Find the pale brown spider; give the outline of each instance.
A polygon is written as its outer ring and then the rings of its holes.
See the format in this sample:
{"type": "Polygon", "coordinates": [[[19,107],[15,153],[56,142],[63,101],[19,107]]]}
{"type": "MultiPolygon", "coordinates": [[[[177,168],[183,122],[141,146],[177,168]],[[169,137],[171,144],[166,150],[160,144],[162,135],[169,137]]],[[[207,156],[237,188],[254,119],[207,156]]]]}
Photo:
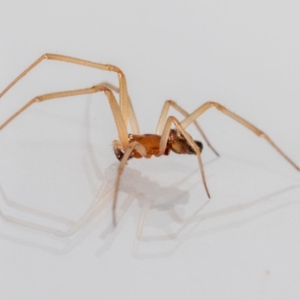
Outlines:
{"type": "Polygon", "coordinates": [[[20,114],[34,103],[57,98],[100,92],[104,92],[109,102],[117,128],[119,140],[114,140],[112,145],[116,156],[120,162],[117,175],[113,202],[113,222],[116,226],[116,205],[121,176],[127,161],[131,158],[136,158],[167,155],[172,151],[179,154],[195,154],[197,157],[204,187],[209,198],[210,196],[206,182],[203,166],[200,154],[203,148],[202,142],[193,140],[191,136],[184,129],[192,123],[194,124],[210,148],[218,155],[207,139],[196,120],[201,115],[210,108],[214,107],[246,127],[258,136],[264,138],[282,156],[295,168],[300,171],[299,167],[262,131],[250,123],[218,103],[210,101],[205,103],[195,110],[193,113],[189,114],[172,100],[165,101],[158,123],[156,134],[148,134],[140,135],[139,127],[127,89],[126,79],[124,73],[117,67],[113,65],[97,63],[62,55],[52,54],[44,54],[32,64],[5,88],[0,95],[0,98],[14,85],[39,63],[45,59],[67,62],[108,71],[117,72],[119,80],[119,104],[117,101],[109,85],[105,84],[97,85],[89,88],[45,94],[32,99],[15,113],[0,126],[0,131],[20,114]],[[180,123],[174,116],[168,116],[168,112],[170,105],[186,118],[180,123]],[[128,125],[129,122],[133,134],[128,134],[128,125]],[[173,123],[177,129],[171,129],[173,123]]]}

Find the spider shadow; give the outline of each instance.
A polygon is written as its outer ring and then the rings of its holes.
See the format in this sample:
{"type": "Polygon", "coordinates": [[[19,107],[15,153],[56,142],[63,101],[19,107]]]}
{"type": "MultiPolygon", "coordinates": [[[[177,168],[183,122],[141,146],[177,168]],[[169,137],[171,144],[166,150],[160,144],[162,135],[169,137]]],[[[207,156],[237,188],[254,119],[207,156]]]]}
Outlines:
{"type": "Polygon", "coordinates": [[[159,183],[150,180],[138,171],[127,167],[120,188],[121,195],[127,194],[120,204],[117,213],[118,225],[115,229],[112,224],[110,203],[113,195],[115,178],[117,171],[118,163],[113,163],[103,174],[106,178],[102,185],[98,194],[84,215],[76,221],[29,207],[7,198],[2,187],[0,185],[0,195],[7,208],[44,220],[49,220],[69,226],[66,231],[60,231],[53,227],[26,221],[20,218],[0,212],[1,219],[21,231],[22,238],[0,232],[0,238],[15,243],[35,248],[55,254],[64,254],[68,253],[85,240],[90,233],[95,230],[99,231],[99,226],[106,218],[110,222],[100,235],[103,242],[96,255],[100,256],[108,250],[128,219],[133,216],[137,226],[136,237],[133,247],[133,256],[140,259],[145,258],[153,258],[169,256],[177,250],[185,241],[228,230],[234,227],[239,227],[260,217],[299,202],[291,200],[284,204],[280,203],[275,207],[259,212],[253,216],[245,218],[238,222],[232,221],[220,225],[216,224],[210,229],[198,227],[206,221],[223,217],[249,210],[271,198],[278,196],[300,187],[300,185],[290,186],[241,205],[236,205],[206,213],[204,211],[209,201],[204,202],[192,215],[182,218],[174,209],[179,205],[187,206],[190,199],[189,191],[178,189],[184,181],[190,181],[192,176],[199,171],[197,169],[181,181],[169,187],[161,187],[159,183]],[[141,244],[152,242],[156,244],[172,241],[172,246],[171,250],[154,253],[140,253],[139,248],[141,244]],[[61,247],[54,247],[50,242],[50,246],[24,237],[28,233],[60,243],[61,247]],[[169,217],[151,223],[146,226],[148,211],[162,212],[169,217]],[[135,199],[142,210],[139,220],[136,219],[136,213],[128,213],[130,207],[135,199]],[[145,227],[155,227],[166,232],[166,234],[148,235],[143,234],[145,227]],[[180,225],[177,230],[173,231],[168,227],[172,222],[180,225]]]}

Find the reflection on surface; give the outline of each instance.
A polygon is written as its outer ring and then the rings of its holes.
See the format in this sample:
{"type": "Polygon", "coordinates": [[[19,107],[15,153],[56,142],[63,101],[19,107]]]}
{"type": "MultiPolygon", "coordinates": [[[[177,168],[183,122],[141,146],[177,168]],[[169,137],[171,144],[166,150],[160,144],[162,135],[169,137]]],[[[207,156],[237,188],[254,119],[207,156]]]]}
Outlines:
{"type": "Polygon", "coordinates": [[[73,220],[25,206],[13,201],[13,199],[8,199],[0,185],[0,195],[2,227],[0,234],[0,238],[15,243],[35,248],[55,254],[64,254],[69,252],[84,241],[94,230],[101,239],[94,242],[100,244],[97,253],[98,257],[109,250],[113,242],[119,234],[126,223],[132,217],[136,226],[136,239],[134,244],[133,255],[138,258],[158,257],[171,255],[185,241],[228,230],[234,227],[238,227],[257,218],[289,205],[298,204],[298,200],[292,199],[284,203],[273,199],[300,187],[300,185],[290,186],[244,204],[234,205],[208,212],[204,212],[210,203],[207,201],[197,207],[193,213],[187,215],[185,211],[189,205],[189,192],[179,189],[180,182],[170,187],[162,187],[156,182],[142,176],[140,172],[127,167],[120,188],[121,200],[117,211],[118,225],[114,228],[111,221],[111,202],[118,163],[114,163],[104,172],[106,179],[102,184],[98,194],[86,212],[77,220],[73,220]],[[136,211],[129,211],[133,201],[137,201],[142,210],[138,220],[136,211]],[[149,243],[153,245],[156,251],[143,253],[140,250],[141,246],[147,245],[146,249],[150,249],[149,243]],[[237,222],[230,219],[236,213],[244,216],[237,222]],[[272,198],[273,206],[264,207],[264,203],[272,198]],[[57,230],[57,224],[65,226],[66,230],[57,230]],[[37,222],[27,221],[23,216],[29,217],[37,222]],[[185,212],[178,214],[178,206],[185,212]],[[149,218],[150,213],[154,216],[161,215],[157,218],[149,218]],[[210,223],[213,219],[219,219],[219,221],[210,223]],[[162,251],[156,250],[162,247],[162,251]],[[177,225],[175,230],[173,224],[177,225]],[[220,221],[225,218],[225,222],[220,221]]]}

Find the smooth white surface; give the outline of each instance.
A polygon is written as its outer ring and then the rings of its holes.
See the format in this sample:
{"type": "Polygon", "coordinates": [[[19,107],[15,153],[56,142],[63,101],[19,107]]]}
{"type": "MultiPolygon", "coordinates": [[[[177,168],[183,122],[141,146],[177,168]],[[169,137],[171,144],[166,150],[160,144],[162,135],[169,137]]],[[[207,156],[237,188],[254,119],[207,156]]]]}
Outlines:
{"type": "MultiPolygon", "coordinates": [[[[0,299],[299,299],[300,259],[300,174],[284,161],[268,144],[213,109],[202,116],[200,123],[221,156],[218,160],[206,146],[203,156],[208,184],[213,199],[208,202],[200,178],[195,157],[176,156],[130,161],[124,174],[119,198],[120,216],[124,213],[116,229],[111,231],[111,199],[117,164],[110,145],[117,135],[105,95],[98,94],[52,101],[31,107],[1,132],[0,141],[1,226],[0,233],[0,299]],[[135,240],[142,211],[145,215],[142,241],[135,240]],[[73,235],[57,237],[53,234],[69,231],[73,235]]],[[[0,90],[8,84],[31,63],[46,52],[63,54],[120,66],[127,76],[129,90],[143,133],[154,132],[164,100],[172,99],[190,112],[209,99],[218,101],[265,131],[292,158],[300,165],[300,101],[300,51],[298,2],[241,1],[104,1],[66,2],[44,1],[2,1],[0,5],[0,90]]],[[[1,122],[34,96],[51,92],[92,86],[104,81],[117,84],[116,75],[58,62],[47,61],[42,63],[0,100],[0,118],[1,122]]],[[[200,137],[191,125],[190,132],[196,139],[200,137]]]]}

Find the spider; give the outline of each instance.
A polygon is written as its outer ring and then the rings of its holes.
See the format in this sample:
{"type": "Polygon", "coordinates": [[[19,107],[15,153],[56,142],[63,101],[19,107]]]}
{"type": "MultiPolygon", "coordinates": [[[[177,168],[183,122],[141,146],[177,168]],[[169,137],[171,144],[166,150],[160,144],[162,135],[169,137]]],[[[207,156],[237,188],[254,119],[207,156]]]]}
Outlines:
{"type": "Polygon", "coordinates": [[[211,198],[206,181],[201,155],[203,145],[200,141],[194,140],[185,130],[192,122],[196,127],[209,147],[219,156],[217,151],[212,146],[197,122],[197,118],[201,116],[204,112],[213,107],[236,121],[247,128],[258,136],[264,139],[285,159],[295,168],[300,172],[300,169],[265,133],[241,117],[229,110],[219,103],[211,101],[205,103],[199,107],[190,114],[172,100],[168,100],[165,102],[160,116],[155,134],[147,134],[141,135],[136,117],[127,89],[127,85],[125,76],[121,69],[114,65],[98,63],[63,55],[53,54],[44,54],[33,63],[9,84],[0,94],[0,98],[31,70],[44,60],[53,60],[76,64],[97,69],[114,72],[118,75],[119,87],[116,91],[119,93],[119,103],[114,95],[112,86],[109,84],[100,84],[92,87],[81,89],[58,92],[41,95],[34,98],[22,107],[10,117],[0,126],[0,131],[4,128],[20,114],[36,102],[41,102],[52,99],[99,92],[104,92],[110,105],[118,133],[119,140],[114,140],[112,145],[115,155],[120,162],[116,179],[112,208],[113,212],[113,224],[116,225],[116,211],[117,197],[122,173],[128,160],[132,158],[136,158],[156,156],[168,155],[172,151],[178,154],[192,154],[197,156],[198,162],[203,184],[208,198],[211,198]],[[173,116],[168,116],[169,107],[172,107],[184,116],[184,120],[180,122],[173,116]],[[129,123],[131,128],[132,133],[128,133],[129,123]]]}

